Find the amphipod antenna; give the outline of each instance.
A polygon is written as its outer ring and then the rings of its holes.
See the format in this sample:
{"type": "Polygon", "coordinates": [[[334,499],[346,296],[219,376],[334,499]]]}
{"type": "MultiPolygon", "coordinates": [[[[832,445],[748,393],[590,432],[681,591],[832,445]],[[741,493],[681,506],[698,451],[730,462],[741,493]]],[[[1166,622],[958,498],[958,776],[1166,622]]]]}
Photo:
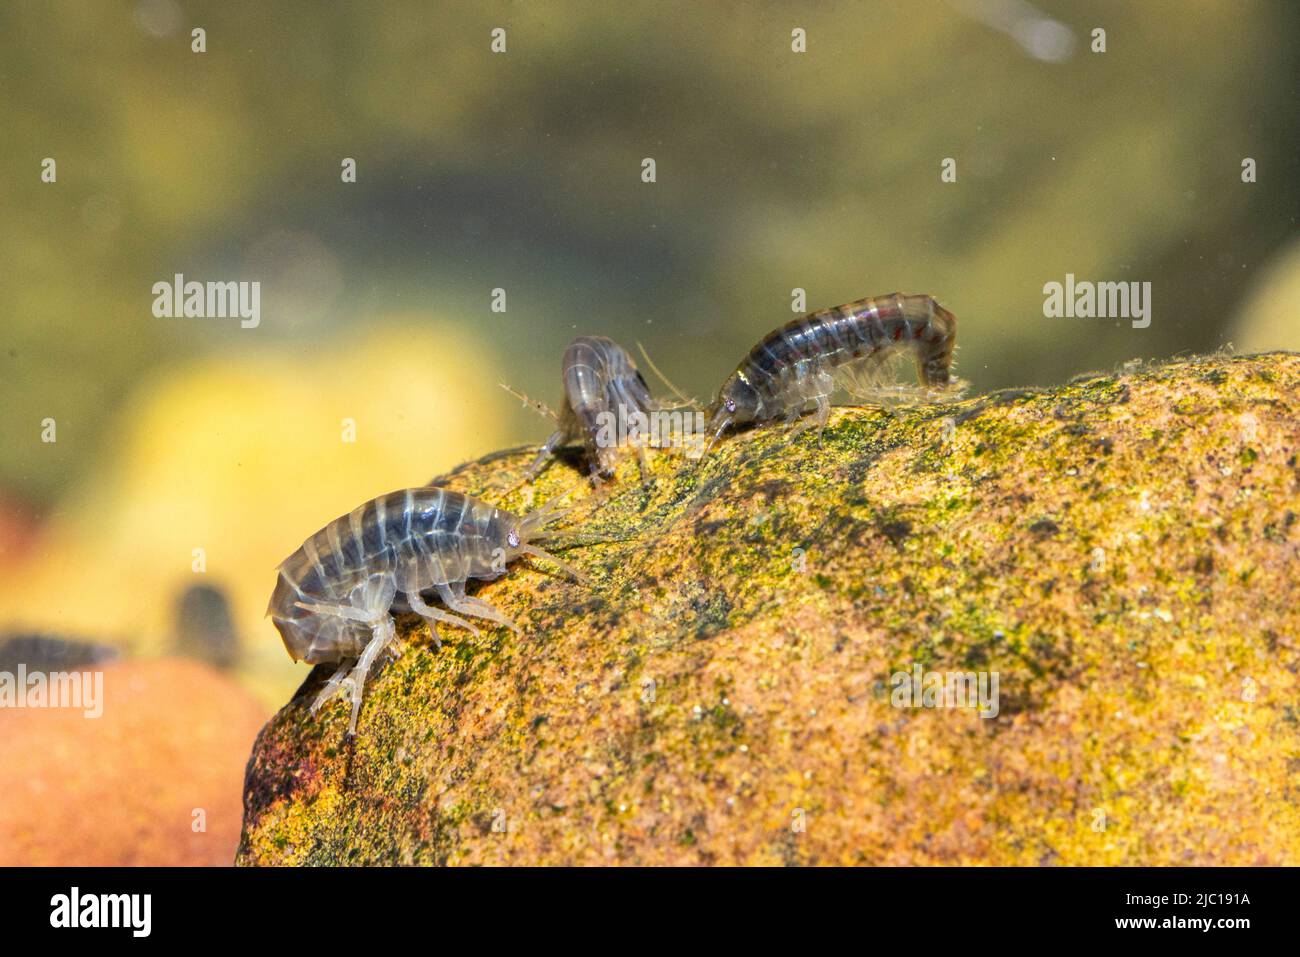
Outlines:
{"type": "Polygon", "coordinates": [[[559,421],[559,416],[544,403],[534,399],[504,383],[499,383],[500,387],[512,395],[521,400],[525,406],[529,406],[541,414],[548,417],[557,422],[559,421]]]}
{"type": "Polygon", "coordinates": [[[644,346],[638,340],[637,347],[649,367],[655,374],[685,406],[693,406],[697,404],[695,400],[687,396],[662,373],[649,355],[644,346]]]}

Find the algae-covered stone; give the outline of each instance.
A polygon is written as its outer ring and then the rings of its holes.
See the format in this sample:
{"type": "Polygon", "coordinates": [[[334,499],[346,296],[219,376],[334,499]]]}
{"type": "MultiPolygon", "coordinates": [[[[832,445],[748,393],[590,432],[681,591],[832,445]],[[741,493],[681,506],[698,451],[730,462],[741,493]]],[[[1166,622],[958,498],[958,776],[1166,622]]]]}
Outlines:
{"type": "Polygon", "coordinates": [[[593,493],[569,461],[511,493],[532,451],[505,453],[460,468],[441,483],[518,509],[573,489],[572,540],[562,553],[591,576],[585,586],[526,563],[478,592],[518,619],[524,630],[445,631],[439,652],[418,619],[400,621],[405,651],[371,678],[356,740],[346,739],[347,706],[337,701],[314,718],[306,710],[328,669],[320,668],[260,735],[248,768],[241,864],[344,863],[1300,864],[1300,730],[1297,689],[1300,355],[1195,358],[1119,375],[1087,376],[1057,389],[994,394],[951,405],[890,410],[838,409],[823,436],[765,428],[729,436],[701,466],[668,451],[652,454],[656,484],[645,490],[630,459],[613,487],[593,493]],[[920,673],[998,675],[995,717],[971,707],[905,707],[900,677],[920,673]]]}

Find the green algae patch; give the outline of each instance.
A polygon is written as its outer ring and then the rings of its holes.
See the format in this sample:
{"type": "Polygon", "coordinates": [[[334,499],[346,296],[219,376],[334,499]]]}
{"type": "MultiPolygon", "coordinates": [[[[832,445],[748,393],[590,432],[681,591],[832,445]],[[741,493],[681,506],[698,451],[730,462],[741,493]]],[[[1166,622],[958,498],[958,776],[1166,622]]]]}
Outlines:
{"type": "Polygon", "coordinates": [[[535,484],[516,487],[533,450],[501,452],[445,475],[436,483],[520,510],[566,494],[574,508],[554,549],[590,577],[584,586],[537,562],[476,590],[521,623],[522,635],[484,626],[479,636],[448,628],[437,651],[419,619],[399,619],[403,652],[371,677],[355,740],[346,738],[348,706],[337,700],[313,718],[307,709],[330,669],[318,668],[260,735],[248,766],[240,864],[758,863],[763,864],[1300,864],[1300,755],[1297,554],[1300,501],[1300,356],[1200,357],[1115,375],[1089,375],[1059,388],[987,395],[944,407],[836,410],[823,436],[766,428],[732,434],[701,464],[668,450],[650,454],[655,484],[643,489],[630,456],[613,484],[594,492],[567,458],[552,465],[535,484]],[[998,675],[997,716],[969,707],[898,707],[895,674],[922,671],[998,675]]]}

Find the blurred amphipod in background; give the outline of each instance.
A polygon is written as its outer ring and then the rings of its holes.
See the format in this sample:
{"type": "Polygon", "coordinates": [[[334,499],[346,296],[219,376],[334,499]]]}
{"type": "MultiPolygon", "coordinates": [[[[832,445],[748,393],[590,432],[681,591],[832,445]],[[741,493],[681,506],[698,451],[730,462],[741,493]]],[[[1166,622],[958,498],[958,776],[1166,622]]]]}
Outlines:
{"type": "Polygon", "coordinates": [[[52,635],[28,634],[0,635],[0,672],[15,673],[21,664],[29,669],[52,671],[80,669],[106,663],[118,657],[118,651],[111,646],[52,635]]]}
{"type": "Polygon", "coordinates": [[[239,641],[231,614],[228,598],[223,590],[210,584],[200,584],[187,587],[179,597],[176,610],[175,649],[181,655],[203,661],[219,669],[225,670],[234,667],[239,658],[239,641]]]}

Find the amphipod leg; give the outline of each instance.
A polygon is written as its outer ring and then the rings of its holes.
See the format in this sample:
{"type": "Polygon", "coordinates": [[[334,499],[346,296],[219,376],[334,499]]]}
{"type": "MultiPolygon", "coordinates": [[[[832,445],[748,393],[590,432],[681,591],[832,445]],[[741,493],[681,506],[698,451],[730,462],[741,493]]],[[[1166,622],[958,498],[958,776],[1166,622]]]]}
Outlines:
{"type": "Polygon", "coordinates": [[[529,481],[533,480],[551,460],[555,454],[555,450],[561,445],[564,439],[564,432],[556,431],[551,435],[540,449],[533,461],[525,471],[525,479],[529,481]]]}
{"type": "Polygon", "coordinates": [[[462,585],[457,589],[448,584],[436,585],[441,600],[453,611],[487,620],[509,628],[517,634],[521,633],[518,625],[509,617],[486,601],[465,596],[462,585]]]}
{"type": "Polygon", "coordinates": [[[649,472],[648,456],[645,448],[643,444],[639,443],[634,446],[637,455],[641,482],[644,488],[653,485],[653,478],[649,472]]]}
{"type": "Polygon", "coordinates": [[[391,617],[385,612],[381,620],[372,621],[372,636],[359,658],[346,660],[328,681],[309,710],[314,713],[346,687],[353,706],[348,733],[354,736],[366,679],[369,671],[378,656],[396,637],[396,631],[391,617]]]}
{"type": "Polygon", "coordinates": [[[371,621],[371,615],[364,610],[348,605],[297,601],[294,606],[314,613],[331,615],[353,621],[366,622],[371,621]]]}
{"type": "Polygon", "coordinates": [[[349,662],[345,662],[329,680],[310,710],[314,712],[346,686],[353,705],[348,733],[354,736],[367,675],[378,655],[396,639],[396,629],[389,611],[394,594],[392,579],[376,576],[354,590],[349,604],[297,603],[302,607],[317,614],[332,615],[351,621],[360,621],[370,626],[372,635],[348,672],[349,662]]]}
{"type": "Polygon", "coordinates": [[[351,687],[352,710],[348,734],[355,735],[357,721],[361,704],[365,682],[371,667],[378,656],[396,636],[396,630],[391,616],[385,612],[381,620],[373,624],[373,635],[346,681],[351,687]]]}
{"type": "Polygon", "coordinates": [[[593,458],[588,464],[588,478],[591,484],[593,491],[599,491],[604,487],[605,481],[601,476],[601,465],[599,461],[593,458]]]}
{"type": "MultiPolygon", "coordinates": [[[[526,484],[535,480],[538,476],[550,463],[554,457],[557,449],[563,444],[565,437],[563,431],[555,431],[540,449],[530,465],[524,470],[520,478],[515,483],[505,490],[505,494],[509,494],[526,484]]],[[[520,395],[507,387],[504,387],[513,394],[520,395]]],[[[554,415],[547,410],[548,414],[554,415]]]]}
{"type": "Polygon", "coordinates": [[[822,440],[822,433],[829,420],[831,408],[830,400],[828,395],[819,395],[814,397],[816,408],[812,415],[805,418],[794,426],[791,431],[791,440],[811,428],[816,428],[818,433],[818,443],[820,448],[822,440]]]}
{"type": "Polygon", "coordinates": [[[355,664],[355,659],[345,659],[321,690],[310,708],[310,713],[314,714],[330,699],[339,692],[340,687],[348,682],[346,675],[355,664]]]}
{"type": "Polygon", "coordinates": [[[810,428],[816,428],[819,433],[819,447],[820,445],[820,433],[828,422],[830,413],[830,397],[836,389],[836,383],[834,375],[824,369],[814,367],[809,369],[805,378],[799,385],[797,393],[800,401],[790,406],[790,412],[787,416],[787,423],[791,426],[788,437],[792,441],[810,428]],[[815,403],[814,415],[799,421],[808,400],[815,403]]]}
{"type": "Polygon", "coordinates": [[[531,544],[523,544],[519,550],[523,553],[549,561],[563,570],[580,583],[588,585],[589,579],[575,567],[565,562],[553,555],[531,544]]]}
{"type": "Polygon", "coordinates": [[[463,618],[444,612],[425,603],[418,592],[408,592],[405,599],[412,610],[423,618],[429,625],[436,647],[441,648],[441,642],[436,626],[439,621],[464,628],[477,637],[480,633],[477,627],[463,618]]]}
{"type": "Polygon", "coordinates": [[[714,446],[721,438],[724,432],[732,425],[733,421],[731,416],[718,413],[710,423],[709,428],[712,433],[705,444],[696,464],[697,469],[708,456],[714,446]]]}

